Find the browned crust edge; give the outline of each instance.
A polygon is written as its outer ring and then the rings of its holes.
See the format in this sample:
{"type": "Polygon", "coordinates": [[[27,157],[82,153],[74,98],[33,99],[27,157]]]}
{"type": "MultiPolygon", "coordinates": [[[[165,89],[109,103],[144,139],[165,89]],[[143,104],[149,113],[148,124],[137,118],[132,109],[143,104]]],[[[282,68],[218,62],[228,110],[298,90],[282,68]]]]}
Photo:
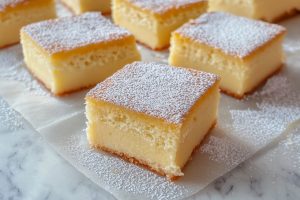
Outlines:
{"type": "MultiPolygon", "coordinates": [[[[275,22],[280,22],[284,20],[289,19],[294,16],[300,13],[300,10],[296,8],[292,9],[294,10],[288,11],[277,17],[273,20],[269,22],[277,23],[275,22]]],[[[263,18],[260,20],[266,21],[268,21],[263,18]]]]}
{"type": "Polygon", "coordinates": [[[220,88],[222,92],[223,93],[228,95],[232,97],[240,100],[244,99],[247,95],[251,95],[252,94],[258,89],[264,86],[268,80],[268,79],[277,74],[283,69],[284,65],[285,64],[281,64],[277,69],[276,67],[276,70],[272,72],[265,78],[261,81],[248,92],[244,93],[246,94],[240,95],[239,95],[231,91],[227,90],[223,88],[220,88]]]}
{"type": "Polygon", "coordinates": [[[15,45],[20,44],[20,41],[16,42],[13,43],[9,44],[8,44],[1,46],[0,45],[0,49],[3,49],[11,47],[15,45]]]}
{"type": "Polygon", "coordinates": [[[153,48],[146,44],[136,39],[136,42],[141,45],[151,50],[156,51],[163,51],[169,49],[170,45],[171,44],[165,45],[167,46],[157,48],[153,48]]]}
{"type": "MultiPolygon", "coordinates": [[[[167,177],[167,179],[171,181],[175,181],[179,179],[182,176],[176,176],[168,174],[164,171],[161,169],[155,169],[150,166],[150,164],[145,161],[137,159],[121,152],[119,152],[103,146],[95,145],[97,146],[93,146],[93,148],[112,154],[130,163],[132,163],[143,168],[152,172],[158,175],[167,177]]],[[[200,147],[202,143],[216,125],[217,124],[217,120],[215,120],[212,125],[209,129],[205,135],[205,136],[200,142],[194,149],[191,154],[189,159],[188,160],[182,168],[182,170],[185,168],[192,159],[192,158],[197,151],[198,153],[198,150],[200,147]]]]}

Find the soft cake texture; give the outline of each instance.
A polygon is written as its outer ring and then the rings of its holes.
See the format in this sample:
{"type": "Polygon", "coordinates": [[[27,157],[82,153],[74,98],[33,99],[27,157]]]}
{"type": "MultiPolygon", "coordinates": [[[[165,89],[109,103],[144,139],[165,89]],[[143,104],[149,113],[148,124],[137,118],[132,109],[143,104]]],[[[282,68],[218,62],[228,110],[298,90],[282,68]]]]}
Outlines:
{"type": "Polygon", "coordinates": [[[48,19],[54,18],[56,17],[55,4],[54,0],[1,0],[0,3],[0,48],[9,45],[19,42],[20,38],[20,34],[19,34],[21,27],[31,23],[48,19]]]}
{"type": "Polygon", "coordinates": [[[206,11],[207,7],[207,1],[205,0],[152,0],[153,1],[145,0],[113,0],[112,10],[113,8],[113,19],[115,23],[129,30],[134,34],[138,41],[148,46],[153,49],[162,49],[169,46],[171,33],[173,31],[189,20],[197,17],[206,11]]]}
{"type": "Polygon", "coordinates": [[[98,85],[87,94],[86,99],[86,114],[88,121],[87,135],[91,146],[116,154],[132,162],[143,165],[160,174],[165,175],[171,179],[183,175],[182,169],[190,157],[193,151],[202,140],[215,123],[217,118],[217,111],[219,99],[219,89],[218,91],[219,80],[216,75],[189,69],[179,68],[157,63],[136,62],[126,66],[115,74],[98,85]]]}
{"type": "Polygon", "coordinates": [[[278,20],[284,17],[295,13],[295,12],[300,10],[300,1],[298,0],[241,0],[209,0],[209,11],[224,11],[229,12],[234,14],[251,18],[256,19],[261,19],[266,21],[273,22],[278,20]]]}
{"type": "Polygon", "coordinates": [[[23,48],[25,62],[29,70],[55,94],[59,95],[92,86],[103,80],[112,74],[124,65],[140,59],[140,55],[137,50],[134,37],[129,32],[114,25],[108,20],[98,13],[87,13],[82,15],[46,21],[29,25],[23,28],[21,32],[21,40],[23,48]]]}
{"type": "Polygon", "coordinates": [[[62,2],[70,8],[77,14],[79,14],[90,11],[99,11],[104,14],[109,14],[111,11],[111,0],[61,0],[62,2]]]}
{"type": "Polygon", "coordinates": [[[174,32],[172,36],[169,63],[176,66],[183,66],[197,69],[217,74],[221,76],[221,89],[226,92],[238,98],[242,98],[247,93],[252,91],[268,77],[281,68],[284,58],[282,47],[282,43],[286,30],[284,27],[263,22],[253,20],[224,13],[212,12],[200,17],[186,24],[174,32]]]}

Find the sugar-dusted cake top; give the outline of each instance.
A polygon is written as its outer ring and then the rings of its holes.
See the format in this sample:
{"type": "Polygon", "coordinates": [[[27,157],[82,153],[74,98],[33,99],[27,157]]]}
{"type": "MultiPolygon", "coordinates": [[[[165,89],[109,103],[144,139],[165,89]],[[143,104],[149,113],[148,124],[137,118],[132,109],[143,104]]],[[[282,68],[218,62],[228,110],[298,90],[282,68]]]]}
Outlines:
{"type": "Polygon", "coordinates": [[[208,89],[214,85],[219,78],[215,75],[190,69],[172,67],[168,65],[151,62],[134,62],[134,63],[127,65],[112,76],[101,83],[100,83],[87,94],[87,97],[89,97],[108,102],[139,112],[145,113],[154,117],[160,118],[175,124],[181,123],[185,116],[200,97],[206,93],[208,89]]]}
{"type": "Polygon", "coordinates": [[[58,19],[50,20],[42,22],[35,23],[27,26],[22,29],[27,34],[45,50],[51,54],[71,50],[89,45],[121,39],[132,35],[128,31],[117,26],[113,24],[99,13],[95,12],[90,12],[77,16],[67,17],[58,19]]]}
{"type": "Polygon", "coordinates": [[[4,10],[9,7],[14,7],[21,3],[28,1],[29,0],[0,0],[0,12],[4,10]]]}
{"type": "Polygon", "coordinates": [[[230,14],[219,12],[212,12],[203,15],[179,28],[176,32],[177,33],[185,37],[187,37],[215,48],[217,48],[228,54],[242,58],[243,58],[249,55],[254,51],[276,37],[277,35],[281,34],[287,30],[283,27],[278,25],[267,23],[261,21],[249,19],[242,17],[235,16],[230,14]]]}
{"type": "Polygon", "coordinates": [[[144,10],[148,10],[158,14],[161,14],[167,11],[174,9],[179,9],[189,5],[192,5],[196,3],[208,1],[206,0],[127,0],[127,1],[140,8],[144,10]]]}

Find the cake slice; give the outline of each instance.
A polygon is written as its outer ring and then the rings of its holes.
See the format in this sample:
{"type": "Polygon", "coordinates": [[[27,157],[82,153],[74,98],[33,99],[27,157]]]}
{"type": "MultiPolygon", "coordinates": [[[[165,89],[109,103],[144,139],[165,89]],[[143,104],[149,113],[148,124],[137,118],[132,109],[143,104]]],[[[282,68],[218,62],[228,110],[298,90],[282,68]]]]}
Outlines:
{"type": "Polygon", "coordinates": [[[140,55],[137,50],[134,36],[127,31],[114,25],[100,14],[91,12],[76,16],[63,18],[41,22],[29,25],[23,28],[21,32],[21,39],[25,62],[29,70],[54,94],[60,95],[88,87],[93,86],[106,78],[125,65],[132,62],[140,59],[140,55]]]}
{"type": "Polygon", "coordinates": [[[54,18],[56,17],[55,4],[54,0],[1,0],[0,3],[0,48],[20,42],[20,31],[21,27],[31,23],[48,19],[54,18]]]}
{"type": "Polygon", "coordinates": [[[184,25],[173,33],[171,41],[169,64],[176,66],[183,66],[217,74],[222,77],[220,86],[223,91],[237,98],[243,98],[244,95],[253,91],[269,77],[281,69],[284,61],[284,55],[282,47],[282,43],[286,32],[285,28],[281,26],[236,16],[220,12],[210,12],[184,25]]]}
{"type": "Polygon", "coordinates": [[[99,11],[104,14],[109,14],[111,11],[111,0],[60,0],[73,11],[77,14],[79,14],[90,11],[99,11]]]}
{"type": "Polygon", "coordinates": [[[260,19],[271,22],[277,21],[287,16],[293,15],[295,13],[300,10],[300,1],[298,0],[241,0],[209,0],[209,11],[224,11],[232,13],[238,15],[256,19],[260,19]]]}
{"type": "Polygon", "coordinates": [[[128,65],[98,85],[89,92],[86,97],[86,114],[88,121],[87,134],[90,145],[117,155],[131,162],[144,166],[153,171],[172,179],[183,175],[182,169],[190,158],[193,151],[201,142],[206,135],[215,125],[217,118],[217,111],[219,100],[219,78],[215,75],[208,73],[195,70],[174,67],[157,63],[135,62],[128,65]]]}
{"type": "Polygon", "coordinates": [[[115,23],[127,29],[134,34],[138,41],[153,49],[160,50],[158,49],[163,49],[169,46],[171,32],[179,27],[190,19],[198,17],[198,16],[207,11],[207,1],[205,0],[132,0],[113,0],[113,19],[115,23]]]}

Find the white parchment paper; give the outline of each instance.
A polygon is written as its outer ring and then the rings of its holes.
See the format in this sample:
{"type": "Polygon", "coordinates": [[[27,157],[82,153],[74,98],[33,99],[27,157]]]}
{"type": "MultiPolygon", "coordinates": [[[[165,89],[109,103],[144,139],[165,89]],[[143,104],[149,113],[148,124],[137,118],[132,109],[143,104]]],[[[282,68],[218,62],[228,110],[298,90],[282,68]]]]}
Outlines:
{"type": "MultiPolygon", "coordinates": [[[[62,97],[53,96],[29,74],[25,67],[20,45],[14,46],[0,50],[0,95],[32,125],[57,151],[63,157],[79,170],[93,181],[113,194],[116,198],[123,199],[181,199],[192,195],[198,192],[214,180],[234,168],[260,150],[290,134],[294,128],[300,126],[300,16],[282,23],[289,29],[289,34],[284,44],[287,56],[286,67],[280,73],[269,80],[265,86],[252,95],[241,101],[222,95],[219,116],[218,125],[207,138],[184,171],[185,176],[175,182],[171,182],[150,172],[105,153],[91,149],[88,145],[85,133],[84,97],[87,91],[80,92],[62,97]]],[[[143,60],[165,62],[169,52],[155,52],[140,46],[139,48],[143,55],[143,60]]],[[[61,14],[67,14],[64,10],[61,14]]]]}

